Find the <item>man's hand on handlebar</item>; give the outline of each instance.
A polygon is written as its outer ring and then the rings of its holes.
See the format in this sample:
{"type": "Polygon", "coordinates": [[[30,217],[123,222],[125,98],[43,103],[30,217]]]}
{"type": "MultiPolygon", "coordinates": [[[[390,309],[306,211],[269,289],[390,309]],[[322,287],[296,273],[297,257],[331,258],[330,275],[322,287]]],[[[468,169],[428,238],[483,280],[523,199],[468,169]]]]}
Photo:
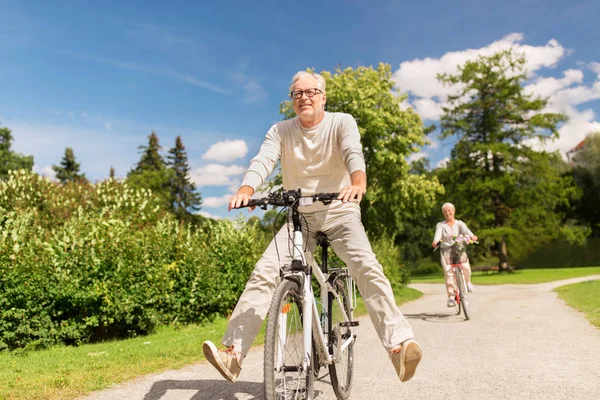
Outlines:
{"type": "MultiPolygon", "coordinates": [[[[241,186],[237,193],[229,198],[228,211],[239,208],[242,206],[247,206],[251,198],[254,193],[254,189],[249,186],[241,186]]],[[[252,212],[256,207],[252,206],[247,209],[252,212]]]]}
{"type": "Polygon", "coordinates": [[[342,201],[344,203],[355,199],[361,202],[362,198],[366,191],[362,185],[350,185],[341,191],[337,199],[342,201]]]}

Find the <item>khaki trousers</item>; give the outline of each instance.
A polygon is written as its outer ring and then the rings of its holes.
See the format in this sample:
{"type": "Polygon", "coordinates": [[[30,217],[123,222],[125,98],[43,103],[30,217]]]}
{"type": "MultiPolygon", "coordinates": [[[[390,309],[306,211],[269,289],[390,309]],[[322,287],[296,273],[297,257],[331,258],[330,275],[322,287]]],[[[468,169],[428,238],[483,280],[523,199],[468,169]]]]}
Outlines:
{"type": "MultiPolygon", "coordinates": [[[[304,213],[303,227],[306,228],[305,235],[309,232],[307,248],[313,252],[316,246],[316,233],[321,230],[328,236],[332,249],[347,266],[364,300],[369,316],[384,347],[387,351],[408,339],[413,338],[413,333],[409,324],[396,305],[390,282],[384,274],[383,269],[373,252],[360,218],[360,209],[357,204],[347,203],[342,206],[312,213],[304,213]]],[[[269,309],[271,299],[279,279],[279,266],[291,263],[291,247],[289,238],[292,230],[292,226],[284,225],[258,261],[232,314],[222,343],[228,347],[232,345],[245,356],[259,331],[269,309]]]]}

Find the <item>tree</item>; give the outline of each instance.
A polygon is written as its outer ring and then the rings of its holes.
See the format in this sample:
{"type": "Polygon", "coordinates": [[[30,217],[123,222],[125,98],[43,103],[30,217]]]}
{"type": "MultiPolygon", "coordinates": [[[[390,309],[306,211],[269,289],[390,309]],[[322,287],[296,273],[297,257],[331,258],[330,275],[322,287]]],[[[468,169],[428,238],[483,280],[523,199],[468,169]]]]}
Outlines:
{"type": "Polygon", "coordinates": [[[193,217],[191,212],[200,210],[202,202],[201,196],[197,191],[195,183],[191,181],[189,173],[190,169],[186,152],[180,136],[177,136],[175,146],[169,150],[169,155],[167,156],[169,168],[172,170],[172,178],[170,188],[170,194],[174,212],[180,220],[190,221],[193,217]]]}
{"type": "MultiPolygon", "coordinates": [[[[419,116],[412,110],[403,110],[399,105],[406,97],[395,89],[390,65],[381,63],[377,68],[367,67],[336,69],[333,74],[327,71],[321,72],[326,81],[327,102],[326,106],[328,111],[349,113],[356,119],[359,128],[367,170],[368,182],[367,193],[361,204],[364,225],[368,232],[375,237],[390,235],[394,237],[404,229],[404,224],[409,218],[425,215],[432,206],[437,194],[443,190],[436,178],[429,178],[420,174],[411,174],[407,157],[426,143],[426,139],[423,124],[419,116]]],[[[294,116],[292,105],[289,100],[281,104],[281,111],[287,119],[294,116]]]]}
{"type": "Polygon", "coordinates": [[[507,242],[512,238],[513,246],[533,245],[541,240],[549,240],[561,232],[567,234],[563,215],[557,210],[578,196],[571,179],[562,175],[556,165],[558,154],[535,150],[533,145],[558,136],[557,125],[566,118],[562,115],[542,112],[549,100],[524,93],[523,84],[526,78],[524,56],[505,51],[489,56],[482,56],[459,67],[457,75],[441,74],[437,78],[445,84],[456,88],[456,93],[448,97],[448,106],[443,108],[444,114],[441,119],[441,138],[455,136],[457,140],[451,153],[451,159],[446,169],[440,172],[440,178],[448,193],[447,199],[457,205],[457,212],[469,219],[469,225],[477,231],[480,237],[492,239],[498,252],[500,271],[509,267],[507,242]]]}
{"type": "Polygon", "coordinates": [[[113,179],[114,181],[115,177],[115,170],[113,166],[111,166],[110,169],[109,174],[109,178],[113,179]]]}
{"type": "Polygon", "coordinates": [[[74,152],[72,148],[67,147],[64,155],[60,163],[60,166],[54,165],[52,167],[56,174],[56,178],[62,183],[73,182],[86,182],[87,180],[84,174],[80,173],[80,164],[76,162],[74,152]]]}
{"type": "Polygon", "coordinates": [[[154,194],[160,198],[162,203],[166,210],[173,211],[173,206],[171,200],[171,189],[172,171],[168,169],[164,160],[160,153],[161,147],[159,143],[159,139],[154,130],[148,137],[148,145],[139,147],[142,154],[141,158],[133,170],[130,171],[127,176],[127,181],[132,187],[139,188],[150,189],[154,194]]]}
{"type": "Polygon", "coordinates": [[[8,171],[24,169],[28,171],[31,171],[33,167],[33,156],[25,156],[19,153],[15,153],[11,149],[13,139],[11,130],[5,127],[0,127],[0,180],[8,178],[8,171]]]}
{"type": "Polygon", "coordinates": [[[582,197],[576,204],[574,213],[579,222],[589,227],[593,237],[600,237],[600,132],[596,132],[588,135],[585,140],[583,148],[574,155],[573,160],[574,165],[572,173],[573,177],[577,185],[582,191],[582,197]]]}

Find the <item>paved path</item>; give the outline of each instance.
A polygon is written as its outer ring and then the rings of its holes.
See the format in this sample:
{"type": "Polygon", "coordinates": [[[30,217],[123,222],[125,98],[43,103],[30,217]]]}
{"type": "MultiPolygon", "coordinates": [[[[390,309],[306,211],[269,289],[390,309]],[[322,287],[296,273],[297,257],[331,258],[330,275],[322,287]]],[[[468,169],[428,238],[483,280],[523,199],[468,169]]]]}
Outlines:
{"type": "MultiPolygon", "coordinates": [[[[600,274],[596,276],[535,285],[477,286],[477,292],[470,296],[471,320],[466,322],[461,316],[453,315],[445,305],[444,287],[440,284],[415,284],[411,286],[423,292],[425,296],[402,306],[403,313],[409,319],[424,353],[424,357],[414,378],[406,383],[399,382],[368,318],[361,318],[355,354],[355,379],[351,399],[381,400],[392,399],[524,399],[593,399],[600,400],[600,329],[591,326],[582,315],[570,308],[551,291],[554,287],[591,279],[600,279],[600,274]]],[[[206,362],[156,375],[152,375],[93,394],[82,400],[246,400],[262,398],[262,348],[256,346],[248,355],[238,382],[230,385],[206,362]]],[[[317,391],[316,400],[335,399],[327,374],[314,384],[317,391]]]]}

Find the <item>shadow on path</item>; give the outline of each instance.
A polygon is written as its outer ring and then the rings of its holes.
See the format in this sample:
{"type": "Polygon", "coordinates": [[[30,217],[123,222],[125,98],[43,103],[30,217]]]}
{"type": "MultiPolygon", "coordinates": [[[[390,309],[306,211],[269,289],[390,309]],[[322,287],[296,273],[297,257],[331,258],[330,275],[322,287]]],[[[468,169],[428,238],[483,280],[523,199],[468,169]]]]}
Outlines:
{"type": "MultiPolygon", "coordinates": [[[[261,382],[245,382],[239,381],[234,384],[221,380],[165,380],[155,382],[148,393],[144,396],[144,400],[160,400],[166,395],[169,390],[194,390],[198,392],[191,397],[190,400],[218,400],[263,399],[264,395],[264,384],[261,382]]],[[[315,390],[314,397],[316,399],[323,393],[319,390],[315,390]]]]}
{"type": "Polygon", "coordinates": [[[454,323],[467,322],[462,315],[458,315],[454,312],[450,313],[428,313],[408,314],[404,314],[405,318],[410,319],[420,319],[424,321],[430,322],[441,323],[454,323]]]}
{"type": "Polygon", "coordinates": [[[245,399],[261,399],[263,396],[263,384],[255,382],[238,382],[234,384],[221,380],[165,380],[155,382],[148,393],[144,396],[144,400],[160,400],[170,390],[195,390],[198,392],[189,399],[195,400],[237,400],[241,398],[235,394],[243,394],[245,399]]]}

